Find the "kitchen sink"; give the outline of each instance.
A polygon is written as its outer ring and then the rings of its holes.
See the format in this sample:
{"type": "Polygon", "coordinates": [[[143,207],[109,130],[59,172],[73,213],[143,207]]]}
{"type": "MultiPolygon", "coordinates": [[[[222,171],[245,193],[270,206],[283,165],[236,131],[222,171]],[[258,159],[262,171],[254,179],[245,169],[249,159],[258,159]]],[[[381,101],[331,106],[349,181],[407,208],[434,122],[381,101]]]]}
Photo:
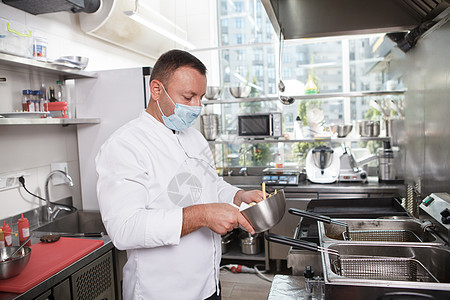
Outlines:
{"type": "Polygon", "coordinates": [[[106,233],[106,230],[102,222],[100,212],[96,211],[77,211],[67,215],[56,219],[56,220],[35,229],[34,231],[39,232],[67,233],[77,233],[98,232],[102,232],[106,233]]]}
{"type": "MultiPolygon", "coordinates": [[[[443,244],[442,240],[438,238],[432,233],[423,229],[425,223],[415,219],[343,219],[338,220],[348,224],[351,237],[353,241],[378,242],[397,242],[434,243],[443,244]]],[[[322,242],[340,241],[344,240],[343,235],[345,231],[345,227],[333,223],[327,224],[323,223],[319,223],[319,235],[322,242]]]]}

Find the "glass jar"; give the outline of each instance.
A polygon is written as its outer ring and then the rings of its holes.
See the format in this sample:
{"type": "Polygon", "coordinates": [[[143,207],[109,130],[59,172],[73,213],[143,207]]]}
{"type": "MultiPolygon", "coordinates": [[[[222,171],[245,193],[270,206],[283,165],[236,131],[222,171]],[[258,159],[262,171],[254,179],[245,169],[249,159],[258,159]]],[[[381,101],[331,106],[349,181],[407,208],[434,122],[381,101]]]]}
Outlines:
{"type": "Polygon", "coordinates": [[[29,107],[32,103],[33,105],[33,91],[31,90],[23,90],[22,93],[23,94],[22,99],[22,110],[26,112],[30,111],[29,107]]]}

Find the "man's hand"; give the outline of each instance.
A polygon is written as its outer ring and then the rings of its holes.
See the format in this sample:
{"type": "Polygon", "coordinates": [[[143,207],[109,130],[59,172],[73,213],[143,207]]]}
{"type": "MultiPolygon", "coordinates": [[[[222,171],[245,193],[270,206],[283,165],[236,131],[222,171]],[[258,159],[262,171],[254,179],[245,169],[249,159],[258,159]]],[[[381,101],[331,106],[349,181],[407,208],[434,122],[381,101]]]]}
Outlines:
{"type": "Polygon", "coordinates": [[[221,203],[206,204],[206,226],[215,232],[219,234],[224,234],[236,228],[240,225],[246,230],[254,235],[254,229],[239,211],[240,210],[229,204],[221,203]]]}
{"type": "Polygon", "coordinates": [[[194,205],[183,209],[183,225],[181,235],[182,236],[186,235],[202,227],[207,227],[219,234],[224,234],[236,228],[240,225],[251,234],[255,233],[252,227],[239,211],[238,209],[229,204],[223,203],[209,203],[211,204],[194,205]]]}
{"type": "Polygon", "coordinates": [[[249,204],[253,202],[259,202],[263,200],[263,192],[260,190],[253,190],[249,191],[239,190],[236,194],[233,201],[235,205],[240,206],[242,202],[249,204]]]}

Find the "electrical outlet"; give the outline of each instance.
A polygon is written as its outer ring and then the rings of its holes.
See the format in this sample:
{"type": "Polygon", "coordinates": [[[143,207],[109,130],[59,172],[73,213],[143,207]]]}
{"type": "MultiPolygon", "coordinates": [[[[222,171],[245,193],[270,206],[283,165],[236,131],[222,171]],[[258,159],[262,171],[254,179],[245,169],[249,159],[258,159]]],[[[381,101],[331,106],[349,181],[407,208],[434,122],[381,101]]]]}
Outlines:
{"type": "MultiPolygon", "coordinates": [[[[51,163],[51,171],[59,170],[63,171],[68,174],[68,163],[66,162],[54,162],[56,163],[51,163]]],[[[52,183],[53,185],[57,185],[66,184],[66,181],[63,175],[61,174],[56,174],[52,176],[52,183]]]]}
{"type": "Polygon", "coordinates": [[[11,189],[16,188],[20,186],[20,183],[18,179],[20,176],[24,176],[25,177],[30,175],[31,174],[27,173],[22,172],[24,173],[19,173],[1,176],[0,179],[0,191],[8,190],[11,189]]]}

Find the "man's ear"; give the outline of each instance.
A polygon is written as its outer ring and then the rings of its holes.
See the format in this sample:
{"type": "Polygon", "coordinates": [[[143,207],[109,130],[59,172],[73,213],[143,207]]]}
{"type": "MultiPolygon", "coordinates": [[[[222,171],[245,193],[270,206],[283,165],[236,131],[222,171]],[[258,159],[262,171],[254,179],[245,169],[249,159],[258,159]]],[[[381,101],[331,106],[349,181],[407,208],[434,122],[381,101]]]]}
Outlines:
{"type": "Polygon", "coordinates": [[[160,81],[155,79],[150,82],[150,91],[152,99],[159,101],[162,91],[162,86],[160,81]]]}

